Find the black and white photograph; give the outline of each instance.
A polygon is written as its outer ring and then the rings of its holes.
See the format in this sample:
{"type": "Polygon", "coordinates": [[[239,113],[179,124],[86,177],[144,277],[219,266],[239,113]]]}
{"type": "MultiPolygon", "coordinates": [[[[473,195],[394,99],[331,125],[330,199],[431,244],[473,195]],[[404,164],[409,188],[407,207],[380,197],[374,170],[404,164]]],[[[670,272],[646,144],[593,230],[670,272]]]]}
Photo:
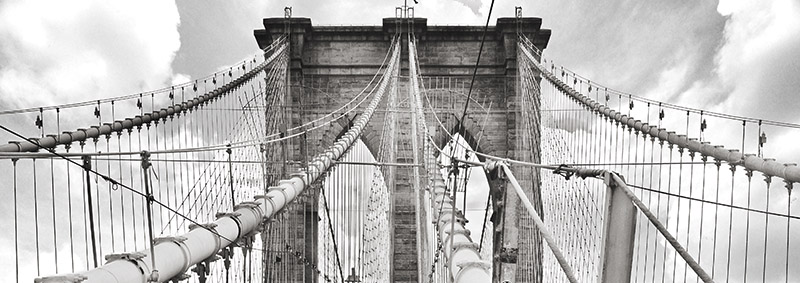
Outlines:
{"type": "Polygon", "coordinates": [[[113,1],[1,0],[0,13],[0,281],[48,283],[140,283],[144,282],[435,283],[800,282],[800,122],[800,0],[603,1],[399,0],[390,1],[324,0],[165,0],[113,1]]]}

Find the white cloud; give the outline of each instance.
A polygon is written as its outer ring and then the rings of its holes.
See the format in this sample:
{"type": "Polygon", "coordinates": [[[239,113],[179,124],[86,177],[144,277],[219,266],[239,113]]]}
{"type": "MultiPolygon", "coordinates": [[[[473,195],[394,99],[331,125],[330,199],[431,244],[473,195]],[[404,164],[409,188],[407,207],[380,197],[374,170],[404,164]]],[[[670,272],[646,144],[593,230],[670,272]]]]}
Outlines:
{"type": "MultiPolygon", "coordinates": [[[[127,2],[92,0],[80,1],[63,1],[49,0],[35,1],[8,0],[0,2],[0,109],[26,108],[99,99],[157,89],[176,81],[186,81],[187,77],[173,74],[171,64],[181,43],[178,28],[180,19],[176,5],[173,1],[150,0],[127,2]]],[[[37,276],[35,267],[33,242],[19,240],[20,260],[16,261],[21,271],[20,280],[28,280],[37,276]]],[[[0,122],[27,134],[34,128],[31,117],[20,115],[3,116],[0,122]]],[[[71,270],[69,257],[70,251],[63,238],[58,240],[60,274],[71,270]]],[[[41,276],[55,273],[51,247],[43,247],[41,276]]],[[[12,233],[5,233],[0,240],[0,247],[9,252],[0,253],[1,261],[14,258],[12,233]]],[[[62,129],[75,129],[65,125],[66,120],[84,127],[90,124],[64,112],[60,119],[62,129]]],[[[25,237],[31,226],[20,221],[20,237],[25,237]]],[[[47,120],[45,128],[48,133],[57,132],[51,120],[47,120]]],[[[19,210],[29,210],[32,202],[19,201],[19,210]]],[[[2,269],[4,274],[14,274],[14,265],[8,265],[2,269]]],[[[40,241],[49,243],[49,230],[44,230],[40,241]]],[[[65,226],[57,226],[59,238],[67,234],[65,226]]],[[[66,173],[53,177],[61,184],[65,183],[66,173]]],[[[19,176],[30,175],[29,168],[20,168],[19,176]]],[[[2,222],[0,229],[10,230],[11,222],[2,222]]],[[[29,199],[29,190],[18,194],[21,199],[29,199]]],[[[0,172],[3,180],[10,179],[9,172],[0,172]]],[[[134,109],[132,104],[118,105],[117,112],[123,107],[134,109]]],[[[21,187],[27,187],[28,178],[19,181],[21,187]]],[[[63,172],[61,165],[57,165],[55,172],[63,172]]],[[[11,208],[3,207],[3,211],[9,214],[11,208]]],[[[7,140],[12,138],[2,133],[2,137],[7,140]]],[[[76,269],[83,269],[82,264],[77,264],[76,269]]],[[[87,110],[86,116],[91,116],[91,110],[87,110]]],[[[75,251],[79,260],[81,252],[75,251]]]]}
{"type": "Polygon", "coordinates": [[[717,57],[718,65],[718,74],[722,82],[735,87],[725,104],[728,111],[745,114],[760,114],[772,119],[788,118],[792,117],[773,112],[791,113],[789,106],[797,106],[800,102],[794,95],[800,86],[796,79],[800,68],[800,59],[796,56],[800,46],[800,6],[795,1],[782,0],[778,1],[751,1],[734,5],[722,0],[718,10],[729,17],[725,30],[725,43],[720,49],[717,57]]]}
{"type": "Polygon", "coordinates": [[[671,95],[680,91],[684,84],[689,71],[691,62],[685,61],[669,67],[660,74],[658,80],[657,87],[650,91],[646,96],[653,99],[663,101],[668,101],[671,95]]]}
{"type": "MultiPolygon", "coordinates": [[[[675,46],[669,56],[674,58],[654,72],[659,78],[647,91],[640,94],[653,99],[716,112],[788,122],[794,122],[796,110],[800,105],[800,100],[796,96],[800,83],[796,78],[800,73],[800,57],[796,56],[800,46],[800,6],[796,2],[787,0],[769,1],[744,1],[722,0],[715,11],[725,18],[721,44],[710,53],[688,48],[683,44],[675,46]],[[708,69],[709,73],[697,73],[693,69],[708,69]],[[713,57],[713,61],[704,62],[706,57],[713,57]]],[[[741,122],[732,121],[726,127],[716,123],[708,130],[720,132],[710,142],[725,145],[729,148],[738,148],[741,144],[741,122]]],[[[772,155],[785,162],[800,160],[800,152],[782,151],[780,156],[772,155]]],[[[789,130],[782,128],[765,128],[769,136],[789,130]]],[[[748,153],[754,153],[756,147],[749,147],[748,153]]],[[[680,131],[684,127],[672,127],[680,131]]]]}
{"type": "Polygon", "coordinates": [[[482,6],[480,0],[459,0],[455,1],[458,2],[469,8],[474,14],[479,14],[479,11],[482,6]]]}
{"type": "Polygon", "coordinates": [[[28,107],[109,97],[158,88],[170,82],[172,76],[171,63],[181,43],[177,29],[180,19],[174,2],[166,1],[111,2],[105,1],[89,1],[69,2],[49,0],[45,1],[4,1],[0,12],[0,62],[5,62],[0,69],[0,98],[5,108],[28,107]]]}
{"type": "Polygon", "coordinates": [[[183,74],[177,73],[179,74],[175,74],[171,82],[172,85],[177,85],[187,83],[191,81],[191,77],[189,75],[183,74]]]}

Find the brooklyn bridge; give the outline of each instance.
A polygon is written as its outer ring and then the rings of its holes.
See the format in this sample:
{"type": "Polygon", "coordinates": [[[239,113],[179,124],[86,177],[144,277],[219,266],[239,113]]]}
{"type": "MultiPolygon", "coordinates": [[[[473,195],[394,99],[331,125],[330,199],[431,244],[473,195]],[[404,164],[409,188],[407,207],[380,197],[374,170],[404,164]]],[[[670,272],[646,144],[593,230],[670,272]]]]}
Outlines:
{"type": "Polygon", "coordinates": [[[253,32],[258,48],[251,56],[215,73],[161,89],[107,98],[0,111],[1,121],[26,121],[0,124],[0,147],[2,275],[7,282],[343,282],[791,282],[800,281],[800,211],[791,201],[793,184],[800,182],[800,171],[791,155],[767,157],[770,149],[797,146],[772,142],[767,136],[776,131],[797,131],[800,125],[688,107],[612,89],[549,59],[545,48],[558,31],[547,29],[547,20],[523,16],[522,8],[485,26],[438,26],[414,15],[414,9],[405,6],[373,26],[316,26],[311,18],[295,17],[287,7],[284,17],[267,18],[253,32]],[[724,129],[733,139],[708,133],[711,128],[724,129]]]}

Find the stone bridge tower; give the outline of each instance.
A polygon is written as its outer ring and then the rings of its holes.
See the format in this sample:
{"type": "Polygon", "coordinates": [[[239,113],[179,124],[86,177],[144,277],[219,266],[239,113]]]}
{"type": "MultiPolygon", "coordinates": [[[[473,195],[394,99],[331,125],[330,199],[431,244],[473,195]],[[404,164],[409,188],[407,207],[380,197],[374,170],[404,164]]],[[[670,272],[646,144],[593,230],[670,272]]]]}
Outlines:
{"type": "MultiPolygon", "coordinates": [[[[330,112],[350,99],[364,88],[379,69],[389,48],[394,34],[412,32],[416,38],[421,71],[427,92],[449,131],[461,133],[474,149],[501,157],[532,159],[524,156],[538,156],[538,142],[524,144],[518,140],[517,134],[522,126],[517,91],[517,33],[525,33],[541,51],[546,47],[550,36],[550,30],[541,29],[541,18],[499,18],[494,26],[489,27],[469,110],[466,119],[459,121],[477,56],[483,30],[483,26],[428,26],[425,18],[385,18],[379,26],[314,26],[310,18],[268,18],[263,21],[264,29],[254,30],[254,36],[262,49],[279,36],[289,32],[291,40],[290,64],[291,72],[291,96],[293,124],[298,125],[330,112]]],[[[418,256],[417,233],[430,233],[430,231],[417,231],[416,193],[411,189],[411,167],[398,167],[395,172],[393,184],[389,184],[392,195],[393,258],[392,275],[394,282],[422,282],[430,270],[430,264],[424,266],[418,256]]],[[[508,194],[505,218],[505,235],[496,234],[495,258],[495,280],[515,277],[514,272],[519,261],[519,273],[537,271],[534,264],[518,258],[517,247],[522,249],[519,254],[533,246],[532,227],[514,213],[519,201],[508,194]]],[[[412,163],[410,128],[411,111],[407,102],[407,45],[403,35],[401,75],[399,81],[396,148],[398,162],[412,163]]],[[[313,153],[330,144],[344,131],[355,117],[348,117],[340,124],[332,124],[322,133],[309,137],[309,152],[313,153]]],[[[377,111],[370,125],[371,131],[361,138],[374,154],[378,146],[385,112],[377,111]]],[[[538,179],[535,172],[517,175],[523,185],[529,188],[528,194],[538,204],[538,179]]],[[[449,140],[430,114],[426,113],[431,133],[436,133],[437,142],[441,147],[449,140]]],[[[534,249],[526,252],[536,261],[541,250],[534,249]]]]}

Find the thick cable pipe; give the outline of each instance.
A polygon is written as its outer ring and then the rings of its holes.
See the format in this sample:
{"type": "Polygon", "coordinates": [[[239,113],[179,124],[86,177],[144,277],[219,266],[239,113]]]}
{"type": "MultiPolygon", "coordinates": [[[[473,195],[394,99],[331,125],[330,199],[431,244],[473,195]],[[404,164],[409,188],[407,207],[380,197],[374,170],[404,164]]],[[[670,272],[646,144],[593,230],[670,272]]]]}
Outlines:
{"type": "Polygon", "coordinates": [[[761,123],[764,125],[792,128],[799,129],[800,125],[795,123],[776,121],[743,116],[733,115],[724,113],[709,111],[701,109],[688,107],[659,101],[613,89],[605,85],[593,82],[588,78],[574,72],[574,70],[561,66],[562,69],[585,83],[598,89],[607,89],[608,94],[613,94],[627,96],[633,100],[647,103],[658,104],[660,103],[663,108],[684,111],[699,114],[703,113],[706,116],[738,121],[745,121],[755,123],[761,123]]]}
{"type": "Polygon", "coordinates": [[[417,70],[417,59],[415,42],[413,40],[409,40],[409,70],[412,94],[413,94],[415,102],[413,105],[415,107],[414,112],[416,114],[414,118],[416,119],[421,131],[420,131],[423,135],[423,137],[428,137],[428,127],[425,118],[424,113],[422,110],[424,104],[423,103],[420,95],[420,91],[419,80],[417,70]]]}
{"type": "MultiPolygon", "coordinates": [[[[470,237],[469,232],[464,225],[466,221],[462,212],[456,208],[451,198],[446,192],[447,187],[437,166],[434,155],[428,149],[430,142],[425,139],[427,146],[423,150],[428,177],[431,181],[430,188],[434,200],[430,209],[440,213],[434,223],[437,228],[437,233],[442,244],[444,257],[454,283],[479,282],[491,282],[492,276],[489,270],[491,263],[482,260],[478,248],[478,244],[474,243],[470,237]]],[[[409,69],[411,80],[412,93],[414,97],[415,114],[413,118],[418,120],[417,124],[423,137],[428,137],[427,126],[424,119],[424,114],[421,109],[422,102],[420,96],[419,86],[416,68],[416,51],[413,41],[409,40],[409,69]]]]}
{"type": "Polygon", "coordinates": [[[233,213],[218,213],[218,220],[200,227],[192,226],[190,232],[181,236],[162,238],[155,244],[154,250],[157,255],[154,269],[147,256],[151,254],[150,249],[133,253],[106,256],[108,262],[104,265],[82,273],[36,279],[36,282],[74,282],[95,283],[112,282],[120,283],[127,282],[144,283],[153,270],[157,270],[159,275],[158,282],[164,282],[181,276],[196,264],[213,260],[217,252],[234,242],[248,238],[258,232],[260,223],[272,217],[301,194],[303,190],[323,175],[358,139],[367,125],[380,102],[391,77],[397,74],[393,71],[399,55],[399,48],[395,45],[391,62],[384,74],[383,80],[374,98],[351,128],[330,147],[310,161],[307,172],[292,173],[291,178],[279,181],[277,186],[271,187],[266,195],[256,196],[254,201],[243,202],[235,206],[233,213]]]}
{"type": "Polygon", "coordinates": [[[577,283],[578,281],[574,271],[567,261],[563,253],[556,243],[554,238],[545,225],[543,221],[528,198],[525,194],[517,180],[508,166],[502,163],[496,162],[491,162],[486,166],[487,170],[493,170],[495,166],[499,166],[504,172],[515,191],[528,212],[542,237],[544,238],[548,246],[565,274],[569,282],[577,283]]]}
{"type": "Polygon", "coordinates": [[[40,146],[46,148],[53,148],[59,145],[71,144],[72,142],[83,141],[93,138],[98,138],[103,135],[107,135],[112,133],[136,128],[154,121],[165,119],[179,113],[185,112],[226,94],[230,91],[237,88],[242,84],[250,80],[287,49],[287,45],[284,44],[269,57],[259,65],[236,79],[214,90],[190,100],[169,106],[153,112],[104,124],[101,126],[93,126],[88,129],[78,129],[77,131],[67,132],[38,139],[31,139],[39,144],[39,146],[28,141],[8,142],[10,144],[0,145],[0,152],[35,152],[39,150],[40,146]]]}
{"type": "MultiPolygon", "coordinates": [[[[413,158],[413,163],[422,162],[422,168],[413,168],[414,182],[414,189],[418,190],[423,184],[420,180],[421,173],[426,173],[425,167],[426,161],[418,159],[423,158],[427,155],[424,145],[421,149],[421,157],[416,150],[419,149],[418,136],[428,137],[427,128],[421,109],[420,87],[417,75],[416,56],[416,51],[414,39],[409,34],[408,38],[409,60],[409,80],[410,84],[409,93],[410,106],[413,107],[412,111],[412,147],[415,149],[413,158]]],[[[423,200],[429,195],[423,190],[415,191],[414,195],[416,214],[415,220],[417,227],[418,275],[419,280],[423,280],[428,275],[425,271],[434,259],[428,258],[429,254],[426,250],[430,247],[429,236],[430,232],[427,223],[431,221],[429,214],[425,213],[424,222],[422,214],[427,206],[423,200]]],[[[424,137],[421,141],[426,145],[426,140],[424,137]]]]}
{"type": "MultiPolygon", "coordinates": [[[[659,232],[663,235],[665,239],[687,263],[687,265],[695,271],[699,278],[705,282],[714,282],[713,280],[689,253],[665,227],[658,219],[630,190],[627,184],[616,173],[602,169],[595,169],[568,167],[562,167],[554,169],[549,166],[541,166],[541,168],[552,170],[559,170],[572,173],[581,178],[597,178],[605,174],[610,174],[613,180],[632,203],[643,213],[659,232]]],[[[566,268],[569,268],[561,252],[556,253],[556,249],[555,242],[550,243],[551,237],[544,227],[542,222],[540,227],[541,219],[535,216],[535,211],[533,207],[524,195],[509,167],[501,161],[487,162],[482,164],[488,168],[493,168],[500,165],[506,174],[526,207],[533,217],[536,225],[538,226],[548,244],[552,248],[557,260],[569,277],[569,274],[566,268]]]]}
{"type": "MultiPolygon", "coordinates": [[[[427,226],[428,219],[422,220],[423,208],[422,200],[425,196],[425,191],[421,189],[422,184],[420,175],[425,172],[423,168],[412,168],[413,182],[412,188],[414,192],[414,201],[416,217],[414,218],[417,229],[416,237],[417,241],[417,253],[418,275],[419,281],[426,277],[425,270],[428,266],[427,254],[422,251],[427,250],[428,245],[427,240],[427,226]]],[[[408,92],[409,103],[413,109],[417,109],[417,100],[414,94],[419,92],[415,63],[416,58],[412,56],[408,56],[410,69],[409,70],[409,80],[411,87],[408,92]]],[[[420,125],[419,119],[416,119],[416,112],[412,112],[411,121],[412,156],[413,163],[420,163],[421,161],[419,140],[420,141],[418,132],[420,125]]],[[[414,47],[410,33],[408,36],[408,46],[410,51],[414,47]]]]}
{"type": "Polygon", "coordinates": [[[638,208],[649,220],[659,232],[663,235],[665,239],[684,260],[687,264],[697,275],[703,282],[710,283],[714,283],[713,278],[711,278],[699,264],[658,219],[644,204],[641,200],[632,193],[626,183],[615,173],[609,172],[614,181],[622,191],[638,208]]]}
{"type": "MultiPolygon", "coordinates": [[[[532,64],[544,75],[544,77],[558,88],[589,109],[628,127],[670,143],[693,152],[697,152],[705,156],[710,156],[718,160],[722,160],[734,165],[740,165],[750,170],[760,172],[768,176],[780,177],[788,182],[800,182],[800,168],[791,164],[784,164],[777,162],[773,159],[764,159],[751,154],[745,154],[735,150],[726,149],[721,145],[712,145],[689,138],[685,135],[679,135],[658,126],[648,124],[629,116],[625,115],[595,101],[589,97],[576,91],[561,81],[553,74],[536,64],[532,64]]],[[[530,52],[522,46],[519,47],[532,62],[536,62],[530,52]]]]}
{"type": "MultiPolygon", "coordinates": [[[[557,167],[524,162],[517,162],[518,164],[526,166],[532,166],[549,170],[559,170],[563,172],[568,172],[580,178],[597,178],[606,174],[610,174],[613,180],[632,203],[643,213],[659,232],[663,235],[665,239],[697,274],[699,278],[706,282],[714,282],[713,280],[688,252],[664,226],[658,219],[630,190],[627,184],[616,173],[602,169],[593,169],[577,167],[557,167]]],[[[488,168],[494,168],[494,166],[502,166],[511,183],[515,184],[515,190],[519,185],[512,173],[505,163],[508,159],[498,158],[489,155],[488,158],[496,159],[496,161],[483,163],[477,162],[470,162],[472,164],[484,166],[488,168]]],[[[517,191],[526,207],[532,215],[536,212],[521,190],[517,191]]],[[[535,216],[534,218],[537,226],[540,226],[535,216]]],[[[546,232],[542,225],[539,230],[546,232]]],[[[557,259],[561,265],[561,259],[556,255],[557,259]]],[[[459,162],[468,162],[464,160],[456,159],[459,162]]],[[[544,236],[546,240],[549,238],[544,236]]]]}
{"type": "MultiPolygon", "coordinates": [[[[446,191],[446,185],[439,171],[433,167],[428,172],[431,183],[431,190],[434,200],[432,209],[437,212],[441,212],[435,220],[438,236],[442,244],[444,257],[454,283],[471,282],[491,282],[492,277],[489,271],[490,263],[482,260],[478,249],[478,245],[471,240],[469,231],[464,226],[466,220],[461,211],[456,208],[452,200],[446,191]]],[[[434,159],[430,154],[426,159],[434,159]]]]}

